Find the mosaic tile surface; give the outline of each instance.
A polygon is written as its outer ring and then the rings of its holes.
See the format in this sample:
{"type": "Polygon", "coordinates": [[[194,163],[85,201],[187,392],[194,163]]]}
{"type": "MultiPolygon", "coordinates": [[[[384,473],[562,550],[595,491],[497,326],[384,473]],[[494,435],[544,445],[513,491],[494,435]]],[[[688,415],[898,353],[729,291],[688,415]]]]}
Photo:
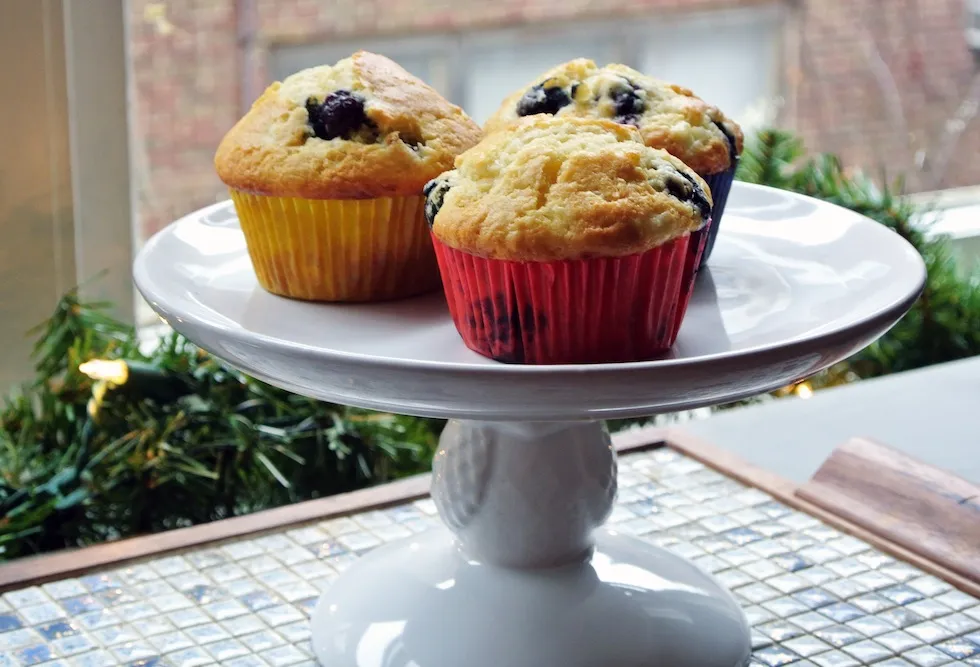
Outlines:
{"type": "MultiPolygon", "coordinates": [[[[628,455],[620,460],[620,495],[612,519],[618,529],[672,549],[715,574],[741,601],[753,627],[756,666],[833,667],[937,667],[941,665],[980,665],[980,601],[815,520],[672,451],[663,449],[628,455]]],[[[230,667],[313,667],[307,620],[319,593],[361,554],[381,544],[439,525],[432,502],[424,501],[305,526],[254,539],[238,541],[0,595],[0,667],[107,667],[113,665],[172,667],[223,665],[230,667]]]]}

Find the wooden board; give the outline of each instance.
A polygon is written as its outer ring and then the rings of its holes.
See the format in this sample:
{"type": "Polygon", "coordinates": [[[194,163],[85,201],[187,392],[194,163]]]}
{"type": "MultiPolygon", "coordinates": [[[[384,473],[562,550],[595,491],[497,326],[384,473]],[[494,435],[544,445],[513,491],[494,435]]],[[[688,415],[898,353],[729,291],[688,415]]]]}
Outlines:
{"type": "Polygon", "coordinates": [[[747,462],[736,455],[681,430],[669,430],[666,437],[669,446],[747,485],[763,490],[787,505],[812,516],[928,573],[944,580],[966,593],[980,597],[980,579],[964,575],[931,557],[897,542],[884,535],[872,521],[863,525],[838,513],[836,509],[829,509],[801,495],[797,485],[769,471],[747,462]]]}
{"type": "Polygon", "coordinates": [[[867,439],[854,439],[837,448],[811,479],[795,492],[798,496],[935,562],[973,581],[980,582],[980,487],[950,473],[912,458],[903,453],[867,439]]]}
{"type": "MultiPolygon", "coordinates": [[[[0,592],[68,577],[89,571],[148,557],[180,552],[205,545],[282,529],[287,526],[346,515],[408,501],[426,496],[431,476],[421,475],[394,483],[173,531],[17,560],[0,565],[0,592]]],[[[624,452],[666,445],[743,483],[766,492],[785,504],[815,517],[923,570],[943,579],[965,592],[980,597],[980,578],[966,575],[929,555],[885,536],[872,519],[862,523],[860,517],[842,515],[836,507],[820,504],[811,484],[805,493],[794,483],[772,472],[748,463],[736,455],[678,429],[645,428],[617,433],[613,439],[616,450],[624,452]]],[[[967,501],[976,510],[977,498],[967,501]]],[[[962,487],[957,487],[962,497],[967,499],[962,487]]]]}

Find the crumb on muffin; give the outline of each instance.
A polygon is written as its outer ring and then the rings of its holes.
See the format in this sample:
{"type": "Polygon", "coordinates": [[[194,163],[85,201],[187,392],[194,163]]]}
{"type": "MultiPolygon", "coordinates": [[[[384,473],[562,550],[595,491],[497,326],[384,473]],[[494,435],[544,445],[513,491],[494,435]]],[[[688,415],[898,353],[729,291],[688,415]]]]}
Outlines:
{"type": "Polygon", "coordinates": [[[624,65],[613,64],[602,67],[588,59],[576,59],[553,68],[528,85],[510,95],[485,125],[486,132],[494,132],[523,117],[541,114],[602,118],[638,128],[647,146],[664,149],[682,160],[702,176],[721,172],[733,166],[742,149],[743,136],[740,127],[715,107],[703,101],[686,88],[650,77],[624,65]]]}
{"type": "Polygon", "coordinates": [[[550,115],[533,115],[516,121],[503,131],[492,134],[457,158],[455,168],[426,185],[426,215],[436,237],[448,246],[483,257],[521,261],[548,261],[639,253],[701,228],[711,216],[711,195],[703,180],[681,161],[662,150],[647,147],[637,129],[608,120],[550,115]]]}
{"type": "Polygon", "coordinates": [[[247,113],[227,134],[216,151],[215,164],[219,176],[227,186],[251,193],[313,199],[353,199],[420,194],[425,183],[452,166],[455,156],[478,142],[481,129],[461,109],[445,100],[433,89],[384,56],[361,51],[331,66],[310,67],[268,87],[247,113]]]}

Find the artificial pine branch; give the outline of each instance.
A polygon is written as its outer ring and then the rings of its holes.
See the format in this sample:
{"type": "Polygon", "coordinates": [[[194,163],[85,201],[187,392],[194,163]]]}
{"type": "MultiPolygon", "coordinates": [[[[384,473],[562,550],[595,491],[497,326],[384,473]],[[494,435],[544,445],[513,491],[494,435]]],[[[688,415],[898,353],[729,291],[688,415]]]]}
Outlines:
{"type": "Polygon", "coordinates": [[[80,304],[74,291],[64,296],[50,320],[35,330],[37,379],[4,403],[0,419],[0,559],[184,526],[344,491],[429,468],[440,423],[391,415],[371,415],[356,409],[319,402],[279,390],[224,366],[177,334],[169,335],[149,356],[140,353],[134,330],[110,319],[99,304],[80,304]],[[108,390],[94,417],[87,409],[94,382],[78,370],[79,363],[97,358],[124,358],[130,365],[130,378],[124,385],[108,390]]]}

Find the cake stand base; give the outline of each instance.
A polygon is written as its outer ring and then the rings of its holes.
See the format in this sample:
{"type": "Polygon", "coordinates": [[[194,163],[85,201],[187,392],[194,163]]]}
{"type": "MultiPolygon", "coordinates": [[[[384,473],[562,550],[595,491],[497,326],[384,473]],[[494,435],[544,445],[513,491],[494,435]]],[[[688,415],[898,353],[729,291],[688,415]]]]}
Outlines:
{"type": "Polygon", "coordinates": [[[534,569],[493,566],[466,560],[450,532],[439,529],[371,552],[342,574],[320,601],[312,617],[312,644],[323,667],[736,667],[747,664],[750,654],[749,627],[734,598],[711,577],[685,559],[637,539],[600,528],[594,550],[575,563],[553,568],[534,569]]]}

